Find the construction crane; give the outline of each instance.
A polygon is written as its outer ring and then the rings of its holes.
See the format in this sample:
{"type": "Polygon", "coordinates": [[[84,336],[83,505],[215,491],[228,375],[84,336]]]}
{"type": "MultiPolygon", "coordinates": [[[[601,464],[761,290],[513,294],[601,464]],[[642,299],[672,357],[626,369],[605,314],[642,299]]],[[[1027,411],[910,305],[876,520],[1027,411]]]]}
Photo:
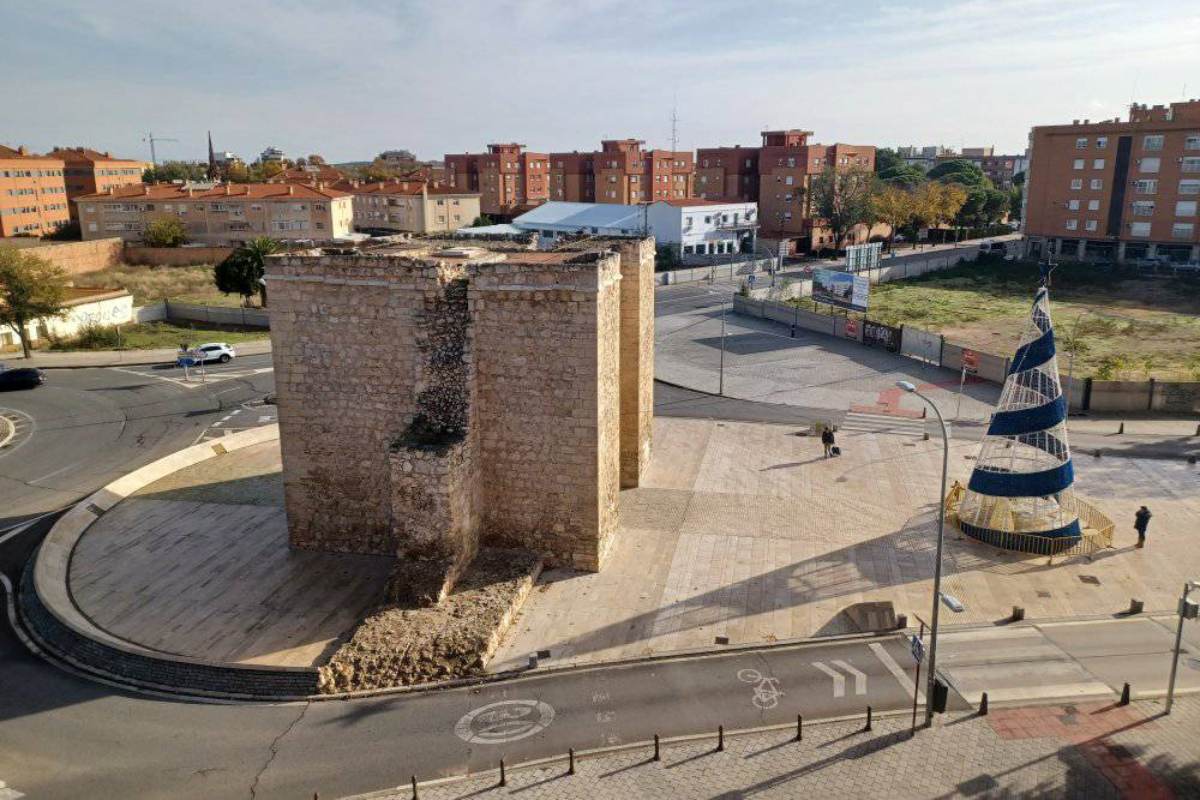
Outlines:
{"type": "Polygon", "coordinates": [[[156,142],[178,142],[179,140],[175,138],[157,137],[153,135],[152,131],[148,131],[147,134],[142,141],[149,143],[151,152],[153,166],[157,166],[156,152],[155,147],[156,142]]]}

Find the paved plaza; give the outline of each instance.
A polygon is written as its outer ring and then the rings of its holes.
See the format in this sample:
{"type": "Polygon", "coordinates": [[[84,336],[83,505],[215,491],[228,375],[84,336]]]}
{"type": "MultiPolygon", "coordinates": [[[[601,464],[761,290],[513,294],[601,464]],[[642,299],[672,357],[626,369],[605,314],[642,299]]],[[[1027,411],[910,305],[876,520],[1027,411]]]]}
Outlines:
{"type": "MultiPolygon", "coordinates": [[[[497,772],[420,787],[422,800],[457,800],[511,797],[612,799],[669,797],[732,800],[739,798],[1015,798],[1019,797],[1154,800],[1200,797],[1200,699],[1185,699],[1165,718],[1158,703],[1141,702],[1125,707],[1104,703],[997,709],[982,717],[971,714],[950,715],[912,739],[907,716],[875,720],[870,733],[857,721],[805,726],[802,742],[788,729],[726,737],[724,752],[715,752],[715,736],[664,745],[659,762],[651,761],[652,747],[648,745],[577,759],[575,775],[567,775],[565,759],[557,759],[536,767],[506,770],[507,785],[499,788],[497,772]]],[[[412,790],[405,787],[363,796],[358,800],[409,800],[412,790]]]]}

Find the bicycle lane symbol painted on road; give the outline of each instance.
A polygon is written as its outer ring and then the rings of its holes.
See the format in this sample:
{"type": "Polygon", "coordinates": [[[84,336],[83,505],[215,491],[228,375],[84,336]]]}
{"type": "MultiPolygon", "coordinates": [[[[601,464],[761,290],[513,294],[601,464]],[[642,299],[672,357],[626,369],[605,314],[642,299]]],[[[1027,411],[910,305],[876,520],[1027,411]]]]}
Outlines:
{"type": "Polygon", "coordinates": [[[754,684],[752,699],[753,705],[761,710],[769,710],[778,706],[780,698],[785,694],[779,687],[779,680],[772,676],[764,676],[755,668],[743,668],[737,672],[738,680],[745,683],[754,684]]]}
{"type": "Polygon", "coordinates": [[[548,704],[538,700],[504,700],[477,708],[464,715],[455,725],[455,734],[466,742],[474,744],[496,744],[519,740],[540,732],[552,724],[555,714],[554,709],[548,704]]]}

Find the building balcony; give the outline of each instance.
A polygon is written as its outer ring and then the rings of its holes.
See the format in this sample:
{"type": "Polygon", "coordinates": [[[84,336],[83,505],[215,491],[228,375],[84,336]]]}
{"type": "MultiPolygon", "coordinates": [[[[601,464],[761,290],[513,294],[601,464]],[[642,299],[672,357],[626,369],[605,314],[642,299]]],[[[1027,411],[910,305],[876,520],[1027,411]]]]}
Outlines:
{"type": "Polygon", "coordinates": [[[718,230],[744,230],[755,229],[759,227],[759,223],[757,218],[753,219],[742,219],[714,222],[713,227],[718,230]]]}

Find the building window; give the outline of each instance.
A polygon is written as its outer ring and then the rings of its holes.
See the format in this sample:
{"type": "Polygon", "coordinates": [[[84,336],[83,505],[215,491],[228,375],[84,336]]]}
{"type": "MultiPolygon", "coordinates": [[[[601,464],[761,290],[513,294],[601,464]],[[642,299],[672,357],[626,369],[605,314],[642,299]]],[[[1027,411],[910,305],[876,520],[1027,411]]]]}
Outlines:
{"type": "Polygon", "coordinates": [[[1097,221],[1093,219],[1088,219],[1085,224],[1085,229],[1088,231],[1096,231],[1098,226],[1097,221]]]}
{"type": "Polygon", "coordinates": [[[1085,137],[1081,137],[1076,139],[1075,145],[1076,149],[1086,149],[1088,146],[1088,139],[1085,137]]]}
{"type": "Polygon", "coordinates": [[[1130,235],[1134,237],[1149,237],[1151,233],[1151,222],[1132,222],[1130,225],[1130,235]]]}
{"type": "Polygon", "coordinates": [[[1152,201],[1134,201],[1132,204],[1132,212],[1134,216],[1153,216],[1155,207],[1155,203],[1152,201]]]}
{"type": "Polygon", "coordinates": [[[1181,161],[1181,171],[1187,173],[1200,173],[1200,157],[1184,157],[1181,161]]]}
{"type": "Polygon", "coordinates": [[[1105,149],[1108,141],[1107,137],[1102,136],[1096,138],[1096,147],[1099,149],[1105,149]]]}
{"type": "Polygon", "coordinates": [[[1172,227],[1172,238],[1179,239],[1191,239],[1194,234],[1195,227],[1193,223],[1175,223],[1172,227]]]}
{"type": "Polygon", "coordinates": [[[1143,150],[1148,151],[1162,151],[1164,139],[1163,135],[1146,135],[1143,139],[1143,150]]]}
{"type": "Polygon", "coordinates": [[[1078,219],[1069,219],[1065,221],[1065,228],[1068,230],[1078,230],[1078,219]]]}
{"type": "Polygon", "coordinates": [[[1079,210],[1080,206],[1080,201],[1077,199],[1072,199],[1068,201],[1068,209],[1074,211],[1079,210]]]}
{"type": "Polygon", "coordinates": [[[1176,201],[1175,216],[1180,217],[1195,216],[1197,212],[1197,201],[1176,201]]]}
{"type": "Polygon", "coordinates": [[[1078,170],[1083,170],[1085,167],[1085,159],[1080,158],[1074,160],[1073,165],[1073,169],[1078,170]]]}
{"type": "Polygon", "coordinates": [[[1103,179],[1091,179],[1090,184],[1090,190],[1101,190],[1103,187],[1103,179]]]}
{"type": "Polygon", "coordinates": [[[1093,159],[1093,169],[1105,169],[1105,158],[1093,159]]]}
{"type": "Polygon", "coordinates": [[[1088,201],[1088,211],[1094,211],[1099,210],[1100,201],[1096,199],[1092,199],[1088,201]]]}
{"type": "Polygon", "coordinates": [[[1139,159],[1139,171],[1146,173],[1157,173],[1160,169],[1160,159],[1157,157],[1149,157],[1145,158],[1139,159]]]}
{"type": "Polygon", "coordinates": [[[1200,180],[1193,179],[1180,180],[1178,192],[1181,195],[1189,195],[1200,194],[1200,180]]]}
{"type": "Polygon", "coordinates": [[[1083,184],[1082,179],[1072,179],[1070,187],[1073,190],[1081,190],[1083,184]]]}
{"type": "Polygon", "coordinates": [[[1157,193],[1158,180],[1154,179],[1142,179],[1134,182],[1136,192],[1140,194],[1146,194],[1153,195],[1157,193]]]}

